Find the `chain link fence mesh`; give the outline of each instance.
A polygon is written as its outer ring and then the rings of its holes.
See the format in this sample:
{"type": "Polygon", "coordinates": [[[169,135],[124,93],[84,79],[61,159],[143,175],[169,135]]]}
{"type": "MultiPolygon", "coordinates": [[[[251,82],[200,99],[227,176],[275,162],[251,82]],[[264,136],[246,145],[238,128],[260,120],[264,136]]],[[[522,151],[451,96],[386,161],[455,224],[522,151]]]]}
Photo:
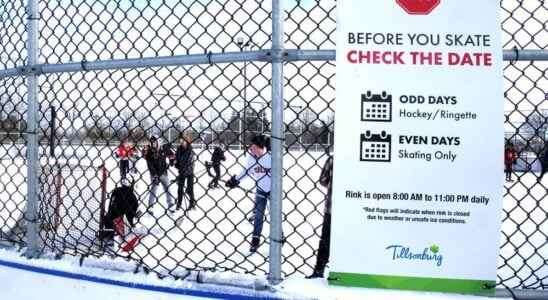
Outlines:
{"type": "Polygon", "coordinates": [[[16,243],[23,243],[25,236],[21,220],[26,208],[26,169],[24,135],[23,134],[26,129],[25,115],[26,113],[26,90],[24,78],[18,77],[4,78],[0,80],[0,97],[1,101],[0,110],[0,166],[1,170],[0,181],[1,192],[0,211],[0,240],[5,240],[16,243]]]}
{"type": "MultiPolygon", "coordinates": [[[[211,188],[207,166],[216,145],[223,143],[227,152],[220,171],[224,180],[244,169],[246,148],[254,134],[270,134],[271,112],[270,63],[257,61],[218,64],[47,74],[40,75],[40,233],[43,249],[61,254],[129,257],[159,274],[177,276],[184,270],[218,270],[261,275],[268,272],[268,244],[269,220],[266,216],[259,252],[251,256],[247,254],[253,226],[249,220],[254,207],[253,180],[243,181],[241,189],[211,188]],[[197,208],[186,213],[169,211],[169,195],[177,196],[177,171],[170,167],[167,191],[158,188],[158,200],[153,209],[154,217],[148,214],[151,180],[143,153],[151,135],[157,136],[174,151],[178,145],[180,132],[190,137],[195,155],[193,189],[197,208]],[[127,241],[115,237],[115,247],[106,247],[97,236],[109,205],[111,193],[121,180],[120,159],[114,154],[125,137],[136,148],[136,155],[131,159],[127,177],[133,179],[140,214],[135,219],[142,239],[132,253],[120,249],[127,241]]],[[[271,1],[189,1],[40,1],[40,62],[49,64],[78,63],[85,69],[87,61],[259,50],[271,48],[271,1]]],[[[546,147],[547,62],[507,62],[504,72],[505,86],[506,140],[514,142],[519,155],[512,182],[505,183],[503,221],[499,270],[499,284],[510,288],[545,289],[548,279],[546,179],[537,180],[542,169],[540,162],[546,147]]],[[[321,230],[325,191],[317,182],[322,165],[332,150],[335,101],[335,61],[298,61],[285,63],[285,131],[283,225],[284,238],[282,271],[284,276],[302,276],[312,273],[321,230]]],[[[24,77],[3,78],[0,87],[0,188],[1,192],[0,215],[1,239],[24,246],[24,219],[26,187],[25,136],[26,90],[24,77]]],[[[335,49],[336,1],[304,1],[285,1],[285,47],[291,49],[324,50],[335,49]]],[[[503,49],[547,49],[548,5],[542,1],[502,0],[503,49]]],[[[5,1],[0,5],[1,31],[0,62],[5,69],[23,66],[26,62],[25,3],[21,1],[5,1]]],[[[182,210],[191,202],[185,197],[182,210]]]]}
{"type": "Polygon", "coordinates": [[[3,69],[13,68],[24,65],[26,61],[26,45],[27,35],[25,27],[26,25],[25,2],[22,0],[16,1],[1,1],[0,20],[0,39],[1,43],[0,50],[0,64],[3,69]]]}
{"type": "Polygon", "coordinates": [[[548,63],[544,62],[512,62],[507,64],[504,70],[506,100],[505,105],[506,110],[505,137],[507,141],[513,143],[518,154],[518,159],[512,180],[506,182],[503,206],[503,216],[501,246],[499,265],[499,279],[501,284],[511,287],[545,289],[548,278],[547,256],[548,252],[547,235],[548,226],[547,217],[548,208],[546,198],[548,184],[542,176],[544,171],[542,161],[547,154],[546,133],[546,96],[548,95],[546,71],[548,63]]]}
{"type": "MultiPolygon", "coordinates": [[[[501,245],[498,274],[500,285],[513,288],[534,289],[545,289],[548,284],[548,269],[547,265],[548,249],[546,191],[547,183],[543,180],[538,180],[543,171],[541,160],[546,154],[546,105],[548,98],[548,85],[546,73],[548,62],[537,62],[508,62],[504,68],[505,100],[506,121],[505,126],[505,139],[515,145],[519,158],[513,175],[514,181],[505,183],[501,245]]],[[[548,45],[548,31],[545,25],[548,20],[548,5],[543,1],[502,1],[501,9],[503,40],[503,48],[508,49],[546,49],[548,45]]]]}

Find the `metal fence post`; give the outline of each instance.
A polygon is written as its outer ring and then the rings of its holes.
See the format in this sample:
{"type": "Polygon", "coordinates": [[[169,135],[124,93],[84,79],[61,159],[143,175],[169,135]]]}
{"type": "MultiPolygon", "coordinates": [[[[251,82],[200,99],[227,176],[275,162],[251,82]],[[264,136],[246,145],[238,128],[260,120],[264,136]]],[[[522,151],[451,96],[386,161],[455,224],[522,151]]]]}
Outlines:
{"type": "Polygon", "coordinates": [[[35,257],[38,253],[39,249],[38,240],[38,224],[37,220],[38,196],[38,134],[37,130],[38,90],[38,77],[36,73],[35,67],[38,63],[38,23],[39,19],[38,10],[38,4],[37,0],[28,0],[26,9],[27,15],[27,32],[28,36],[27,47],[28,56],[27,67],[28,104],[27,115],[27,209],[26,213],[27,227],[27,233],[26,237],[27,241],[27,257],[35,257]]]}
{"type": "Polygon", "coordinates": [[[282,236],[282,202],[283,198],[282,183],[283,161],[283,140],[284,136],[283,119],[283,35],[283,12],[281,0],[273,0],[272,3],[272,76],[272,180],[271,203],[270,251],[269,280],[271,284],[278,284],[281,280],[281,258],[282,236]]]}

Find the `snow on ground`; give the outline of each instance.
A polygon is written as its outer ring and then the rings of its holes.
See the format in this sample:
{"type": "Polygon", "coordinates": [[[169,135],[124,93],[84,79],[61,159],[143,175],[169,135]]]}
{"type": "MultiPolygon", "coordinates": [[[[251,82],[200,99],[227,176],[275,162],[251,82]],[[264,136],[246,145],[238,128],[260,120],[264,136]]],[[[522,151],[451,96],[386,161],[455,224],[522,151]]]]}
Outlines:
{"type": "MultiPolygon", "coordinates": [[[[223,286],[186,280],[177,280],[170,278],[160,279],[155,275],[140,272],[135,274],[129,270],[135,268],[125,260],[87,259],[81,267],[77,258],[71,257],[65,257],[61,260],[54,260],[50,258],[28,260],[19,253],[9,250],[0,250],[0,280],[3,288],[0,294],[0,298],[8,300],[17,299],[77,299],[81,300],[94,299],[202,299],[202,297],[222,299],[306,299],[295,294],[269,289],[254,290],[254,289],[223,285],[223,286]],[[114,268],[127,271],[114,271],[114,268]]],[[[232,274],[224,277],[232,276],[226,282],[244,282],[253,280],[250,275],[232,274]]]]}
{"type": "Polygon", "coordinates": [[[13,227],[22,214],[25,204],[24,204],[27,187],[26,180],[27,174],[27,170],[25,162],[20,156],[14,154],[14,159],[12,159],[2,152],[9,150],[13,152],[19,153],[17,148],[14,146],[7,148],[0,146],[0,231],[6,232],[13,227]]]}
{"type": "MultiPolygon", "coordinates": [[[[197,297],[204,296],[208,298],[227,299],[312,299],[325,300],[340,299],[351,300],[356,299],[397,300],[485,300],[489,298],[466,295],[355,288],[328,286],[325,280],[288,279],[278,286],[260,290],[256,290],[208,284],[201,284],[191,281],[176,280],[168,278],[161,280],[156,276],[142,273],[120,272],[100,268],[102,263],[112,267],[117,264],[121,269],[130,267],[127,262],[120,259],[114,262],[97,259],[84,260],[84,266],[79,266],[77,259],[69,257],[62,260],[40,259],[27,260],[18,253],[6,250],[0,250],[0,280],[4,287],[1,293],[2,299],[45,299],[72,300],[76,298],[80,300],[111,299],[123,300],[128,299],[160,299],[164,300],[179,299],[204,299],[197,297]],[[31,266],[34,270],[22,270],[21,266],[31,266]],[[51,276],[52,270],[56,272],[57,276],[51,276]]],[[[228,281],[236,282],[249,280],[249,275],[232,274],[228,281]]]]}
{"type": "MultiPolygon", "coordinates": [[[[290,279],[283,282],[281,285],[282,290],[289,292],[298,292],[314,299],[333,299],[356,300],[365,300],[369,299],[374,300],[390,299],[405,300],[481,300],[493,299],[492,298],[476,296],[455,294],[405,291],[393,290],[354,288],[345,287],[329,286],[325,279],[305,280],[307,279],[290,279]]],[[[506,298],[497,298],[503,300],[506,298]]]]}
{"type": "MultiPolygon", "coordinates": [[[[228,190],[223,188],[212,190],[206,188],[210,178],[205,172],[204,162],[210,159],[210,150],[195,149],[198,159],[194,169],[198,178],[194,188],[199,207],[184,217],[180,213],[166,214],[166,196],[161,194],[153,212],[157,218],[141,217],[139,226],[141,231],[149,230],[131,257],[160,272],[189,268],[193,269],[204,268],[228,269],[240,273],[266,274],[268,267],[268,245],[264,243],[256,254],[247,256],[248,240],[253,227],[246,219],[253,207],[253,194],[240,189],[228,190]],[[180,224],[176,225],[175,220],[182,218],[180,224]]],[[[544,261],[548,256],[546,211],[548,207],[545,188],[536,182],[536,174],[530,173],[517,173],[521,179],[504,184],[507,192],[503,204],[505,211],[511,217],[503,222],[501,239],[502,243],[498,274],[505,284],[511,287],[519,285],[521,277],[525,285],[540,286],[539,278],[548,278],[548,268],[544,261]]],[[[108,170],[107,191],[111,191],[120,179],[117,161],[113,156],[115,147],[69,145],[56,148],[56,156],[70,158],[61,162],[70,164],[71,168],[63,168],[64,185],[61,190],[60,225],[49,238],[55,238],[55,242],[49,244],[61,248],[95,249],[93,245],[99,221],[99,204],[101,197],[100,165],[104,163],[108,170]]],[[[283,248],[284,262],[282,267],[283,273],[297,278],[310,272],[315,260],[314,251],[317,247],[322,219],[323,201],[323,190],[315,184],[325,157],[322,153],[293,151],[284,157],[284,165],[288,170],[284,180],[284,190],[287,194],[283,204],[284,218],[284,235],[287,240],[283,248]]],[[[0,186],[5,187],[0,193],[0,228],[5,232],[20,218],[24,205],[26,170],[23,147],[12,146],[8,148],[0,148],[0,176],[0,186]]],[[[43,188],[41,192],[43,216],[54,223],[55,191],[53,169],[46,160],[42,160],[43,170],[40,178],[43,188]]],[[[145,161],[137,160],[136,191],[141,201],[140,210],[144,211],[147,207],[149,178],[145,161]]],[[[227,155],[226,168],[221,171],[225,179],[241,170],[242,152],[231,150],[227,155]]],[[[248,190],[252,188],[252,181],[248,179],[241,186],[248,190]]],[[[176,184],[171,184],[170,192],[175,198],[177,190],[176,184]]],[[[262,232],[265,237],[270,230],[267,221],[262,232]]],[[[542,182],[548,188],[548,176],[542,182]]],[[[174,179],[177,174],[170,172],[170,178],[174,179]]]]}

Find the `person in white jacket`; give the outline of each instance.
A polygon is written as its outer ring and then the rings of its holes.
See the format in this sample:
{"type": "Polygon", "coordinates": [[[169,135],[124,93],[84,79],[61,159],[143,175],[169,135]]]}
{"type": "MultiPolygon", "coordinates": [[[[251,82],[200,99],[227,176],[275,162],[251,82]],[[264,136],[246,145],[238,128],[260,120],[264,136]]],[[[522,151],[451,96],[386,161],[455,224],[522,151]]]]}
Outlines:
{"type": "Polygon", "coordinates": [[[256,251],[260,243],[260,238],[263,226],[264,214],[268,199],[270,198],[271,184],[271,155],[269,151],[269,138],[263,135],[259,135],[252,138],[249,150],[250,155],[247,156],[244,170],[238,176],[234,175],[226,182],[226,186],[230,188],[234,188],[238,186],[241,181],[247,177],[253,178],[256,186],[255,191],[255,198],[254,219],[253,223],[254,227],[252,237],[250,251],[252,253],[256,251]]]}

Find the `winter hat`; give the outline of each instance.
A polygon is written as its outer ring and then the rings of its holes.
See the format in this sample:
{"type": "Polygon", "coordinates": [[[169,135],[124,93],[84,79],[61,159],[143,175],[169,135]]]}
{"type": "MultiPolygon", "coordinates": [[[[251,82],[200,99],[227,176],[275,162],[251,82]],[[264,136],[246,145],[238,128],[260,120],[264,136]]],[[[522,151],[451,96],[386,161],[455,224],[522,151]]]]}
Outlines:
{"type": "Polygon", "coordinates": [[[149,139],[150,143],[156,142],[158,140],[156,136],[152,135],[149,139]]]}

